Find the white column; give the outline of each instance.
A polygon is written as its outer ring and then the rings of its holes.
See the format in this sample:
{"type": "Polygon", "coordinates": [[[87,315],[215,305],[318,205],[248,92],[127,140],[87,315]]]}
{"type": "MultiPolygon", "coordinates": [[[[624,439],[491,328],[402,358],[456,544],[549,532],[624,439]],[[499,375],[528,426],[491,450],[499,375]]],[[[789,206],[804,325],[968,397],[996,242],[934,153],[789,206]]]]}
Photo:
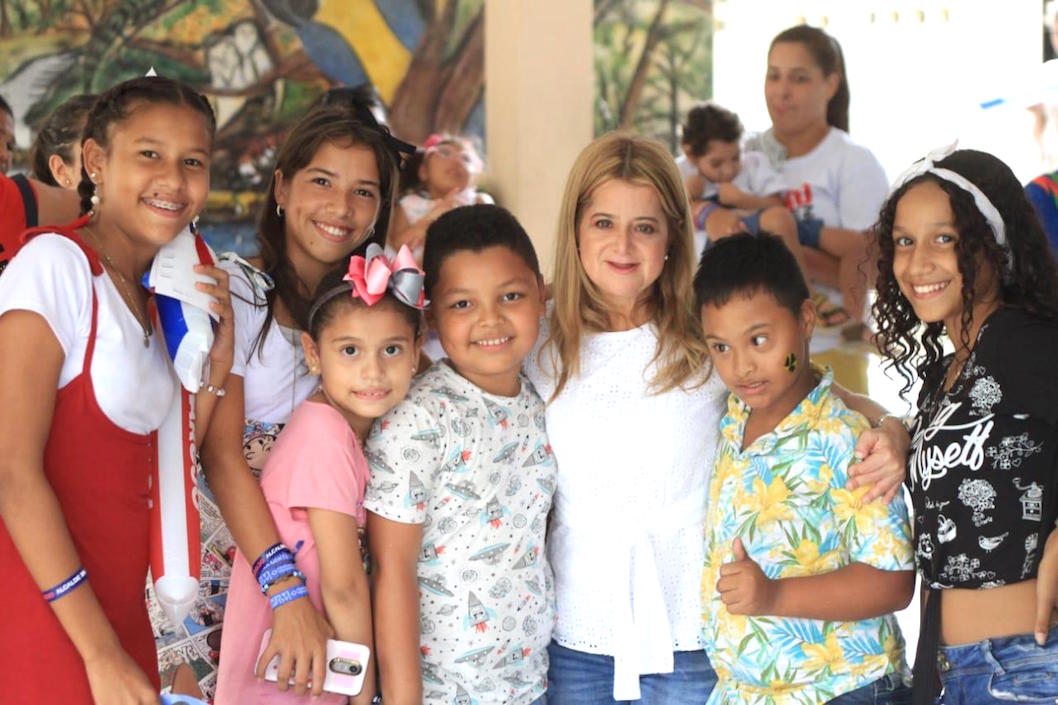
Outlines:
{"type": "Polygon", "coordinates": [[[566,178],[577,154],[593,137],[592,111],[594,96],[592,17],[592,0],[485,0],[485,53],[486,137],[490,175],[489,184],[499,202],[513,212],[533,239],[546,280],[551,278],[557,215],[566,178]]]}

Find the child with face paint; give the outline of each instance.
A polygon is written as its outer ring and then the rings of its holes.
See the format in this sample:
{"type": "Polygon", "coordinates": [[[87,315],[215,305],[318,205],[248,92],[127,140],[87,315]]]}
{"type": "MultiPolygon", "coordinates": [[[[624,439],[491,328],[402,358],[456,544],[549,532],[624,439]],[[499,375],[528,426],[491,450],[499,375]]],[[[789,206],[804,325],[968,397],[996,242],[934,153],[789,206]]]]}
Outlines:
{"type": "Polygon", "coordinates": [[[709,702],[754,702],[772,698],[813,703],[855,701],[861,697],[907,697],[903,641],[893,612],[907,606],[915,587],[908,515],[903,500],[863,502],[868,487],[846,490],[847,475],[858,436],[869,427],[866,418],[848,408],[832,390],[833,374],[810,365],[807,350],[817,315],[795,259],[779,238],[766,234],[738,234],[722,240],[705,252],[693,284],[712,365],[731,392],[720,428],[720,442],[709,492],[703,577],[703,639],[719,680],[709,702]]]}

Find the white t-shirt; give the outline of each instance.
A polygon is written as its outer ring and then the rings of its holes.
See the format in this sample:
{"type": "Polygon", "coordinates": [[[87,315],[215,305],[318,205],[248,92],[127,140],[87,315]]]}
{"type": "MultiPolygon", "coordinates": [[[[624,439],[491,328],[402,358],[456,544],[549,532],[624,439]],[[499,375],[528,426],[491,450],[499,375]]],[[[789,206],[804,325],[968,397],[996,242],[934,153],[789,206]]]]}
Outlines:
{"type": "Polygon", "coordinates": [[[880,163],[870,150],[852,141],[846,132],[832,127],[826,137],[808,154],[791,158],[784,158],[785,151],[769,130],[748,142],[773,158],[774,165],[784,177],[790,188],[786,195],[787,205],[799,219],[821,219],[824,226],[864,231],[875,223],[889,190],[888,180],[880,163]]]}
{"type": "MultiPolygon", "coordinates": [[[[763,197],[783,194],[788,187],[785,179],[771,164],[764,153],[743,150],[741,169],[731,183],[743,191],[751,195],[763,197]]],[[[699,173],[697,167],[683,154],[675,159],[681,175],[685,178],[699,173]]],[[[718,191],[718,185],[706,179],[703,191],[696,198],[707,199],[715,197],[718,191]]]]}
{"type": "MultiPolygon", "coordinates": [[[[546,405],[547,432],[558,467],[555,507],[548,542],[556,589],[557,617],[554,638],[569,649],[615,656],[614,699],[639,700],[639,675],[672,672],[672,652],[702,649],[700,585],[707,490],[727,391],[715,372],[699,389],[650,394],[647,384],[655,369],[651,361],[657,347],[657,332],[652,323],[628,331],[587,334],[582,341],[579,375],[568,382],[559,397],[546,405]]],[[[546,403],[555,389],[555,376],[545,351],[541,370],[539,348],[528,357],[523,368],[546,403]]],[[[546,321],[542,323],[539,341],[547,340],[549,328],[546,321]]]]}
{"type": "Polygon", "coordinates": [[[235,326],[234,359],[230,373],[243,377],[244,382],[245,416],[252,421],[270,423],[286,423],[295,408],[313,392],[319,382],[318,377],[308,374],[300,339],[300,332],[279,326],[272,318],[262,346],[256,345],[267,313],[265,291],[253,282],[238,262],[225,262],[219,265],[229,273],[235,326]]]}
{"type": "Polygon", "coordinates": [[[92,275],[87,257],[69,238],[56,234],[42,234],[32,239],[10,263],[0,280],[0,315],[13,310],[33,311],[45,319],[65,354],[57,389],[63,388],[81,373],[91,328],[93,288],[98,301],[96,340],[90,373],[97,402],[105,415],[119,427],[133,433],[146,434],[159,428],[170,407],[177,388],[159,331],[152,332],[148,348],[142,345],[143,330],[107,271],[97,278],[92,275]]]}

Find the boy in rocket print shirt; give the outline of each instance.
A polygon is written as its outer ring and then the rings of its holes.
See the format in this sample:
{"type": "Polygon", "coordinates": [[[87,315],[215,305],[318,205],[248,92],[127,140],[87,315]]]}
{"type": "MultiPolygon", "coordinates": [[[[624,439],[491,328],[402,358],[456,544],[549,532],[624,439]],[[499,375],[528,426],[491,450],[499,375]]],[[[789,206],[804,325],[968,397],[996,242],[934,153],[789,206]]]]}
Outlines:
{"type": "Polygon", "coordinates": [[[528,237],[510,214],[497,207],[481,205],[456,209],[430,226],[424,258],[431,321],[449,358],[437,363],[415,380],[406,399],[378,422],[366,443],[371,475],[365,498],[375,583],[376,644],[382,692],[387,703],[531,705],[542,701],[547,685],[547,649],[554,620],[553,578],[544,553],[544,536],[555,483],[555,465],[544,428],[544,404],[519,369],[535,340],[543,305],[539,268],[528,237]]]}

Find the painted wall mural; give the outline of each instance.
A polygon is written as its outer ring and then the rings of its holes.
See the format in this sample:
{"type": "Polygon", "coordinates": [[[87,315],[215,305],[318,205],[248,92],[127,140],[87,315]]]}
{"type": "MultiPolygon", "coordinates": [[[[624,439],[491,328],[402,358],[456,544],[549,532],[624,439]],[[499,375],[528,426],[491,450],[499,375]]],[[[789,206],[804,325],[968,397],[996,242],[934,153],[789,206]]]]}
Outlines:
{"type": "Polygon", "coordinates": [[[595,131],[597,135],[616,128],[632,129],[661,140],[675,153],[679,146],[679,127],[687,110],[695,104],[712,96],[712,0],[594,0],[594,27],[596,90],[595,131]]]}
{"type": "Polygon", "coordinates": [[[203,220],[207,237],[220,247],[253,252],[253,221],[274,161],[275,151],[286,131],[321,93],[332,86],[372,83],[389,110],[390,124],[397,135],[416,144],[436,130],[484,135],[484,0],[0,0],[0,92],[14,107],[20,151],[16,166],[22,167],[36,127],[57,106],[74,94],[100,91],[155,66],[156,72],[188,82],[210,98],[219,117],[209,206],[203,220]]]}

